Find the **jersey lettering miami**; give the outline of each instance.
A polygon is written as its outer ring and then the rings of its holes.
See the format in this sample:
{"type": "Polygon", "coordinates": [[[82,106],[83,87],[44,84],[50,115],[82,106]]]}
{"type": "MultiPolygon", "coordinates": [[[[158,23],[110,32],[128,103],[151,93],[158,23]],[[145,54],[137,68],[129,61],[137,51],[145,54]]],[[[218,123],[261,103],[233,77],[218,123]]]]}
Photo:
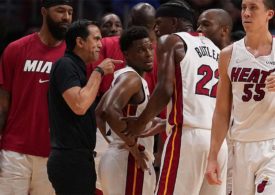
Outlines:
{"type": "Polygon", "coordinates": [[[25,61],[24,70],[22,71],[27,72],[36,72],[47,73],[49,74],[51,70],[52,66],[53,63],[48,61],[31,60],[27,60],[25,61]]]}
{"type": "Polygon", "coordinates": [[[233,124],[231,128],[231,138],[238,141],[259,141],[267,139],[275,138],[275,129],[274,125],[275,120],[274,116],[275,112],[275,93],[268,92],[265,87],[265,81],[268,75],[275,71],[275,54],[274,37],[271,54],[264,56],[254,57],[246,48],[243,39],[233,44],[233,49],[231,59],[228,68],[228,75],[232,83],[233,105],[233,124]]]}

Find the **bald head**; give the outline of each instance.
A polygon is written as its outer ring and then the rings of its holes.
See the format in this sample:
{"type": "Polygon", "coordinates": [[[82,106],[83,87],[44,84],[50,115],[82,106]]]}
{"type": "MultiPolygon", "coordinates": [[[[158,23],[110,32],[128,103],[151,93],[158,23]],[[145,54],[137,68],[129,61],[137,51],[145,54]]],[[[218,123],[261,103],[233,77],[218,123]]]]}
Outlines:
{"type": "Polygon", "coordinates": [[[228,12],[222,9],[209,9],[205,11],[200,15],[206,14],[204,15],[209,15],[209,17],[216,18],[216,19],[222,27],[223,26],[227,26],[230,30],[231,32],[233,24],[232,19],[228,12]]]}
{"type": "Polygon", "coordinates": [[[149,4],[147,3],[138,3],[131,9],[130,14],[129,22],[128,26],[144,26],[148,28],[153,26],[155,21],[155,8],[149,4]]]}
{"type": "Polygon", "coordinates": [[[197,31],[202,32],[206,35],[205,36],[212,40],[218,47],[222,48],[229,44],[230,42],[230,36],[232,28],[232,24],[233,25],[231,16],[225,10],[221,9],[207,9],[209,10],[204,11],[199,17],[197,24],[198,28],[197,31]]]}

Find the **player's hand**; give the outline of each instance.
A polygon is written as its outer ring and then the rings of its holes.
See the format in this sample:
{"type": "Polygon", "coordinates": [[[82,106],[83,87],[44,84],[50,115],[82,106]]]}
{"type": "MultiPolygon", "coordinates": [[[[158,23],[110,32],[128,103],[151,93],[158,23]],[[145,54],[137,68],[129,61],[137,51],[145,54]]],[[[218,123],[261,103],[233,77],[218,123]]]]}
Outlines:
{"type": "Polygon", "coordinates": [[[98,66],[98,67],[102,68],[103,72],[104,70],[104,75],[110,74],[114,72],[115,66],[115,64],[120,64],[124,62],[122,60],[118,60],[107,58],[103,60],[98,66]]]}
{"type": "Polygon", "coordinates": [[[158,118],[159,117],[155,117],[153,121],[152,120],[152,124],[151,128],[148,129],[139,136],[141,138],[152,136],[157,134],[161,133],[161,132],[166,130],[166,120],[158,118]]]}
{"type": "Polygon", "coordinates": [[[128,117],[123,117],[119,119],[122,120],[126,121],[127,126],[126,129],[125,129],[120,133],[124,133],[125,136],[132,136],[137,137],[142,134],[146,126],[146,124],[141,124],[143,123],[138,122],[138,118],[137,117],[133,117],[132,116],[128,117]]]}
{"type": "Polygon", "coordinates": [[[147,161],[149,161],[149,159],[145,151],[145,150],[144,146],[136,144],[134,144],[136,145],[132,147],[128,147],[128,149],[135,159],[136,165],[137,163],[137,168],[141,168],[144,171],[149,170],[148,168],[147,161]]]}
{"type": "Polygon", "coordinates": [[[222,181],[220,179],[220,170],[217,160],[208,160],[207,168],[206,171],[205,176],[207,180],[210,185],[221,185],[222,181]]]}
{"type": "Polygon", "coordinates": [[[267,90],[271,92],[275,92],[275,75],[274,74],[270,74],[269,77],[268,75],[265,82],[267,90]]]}

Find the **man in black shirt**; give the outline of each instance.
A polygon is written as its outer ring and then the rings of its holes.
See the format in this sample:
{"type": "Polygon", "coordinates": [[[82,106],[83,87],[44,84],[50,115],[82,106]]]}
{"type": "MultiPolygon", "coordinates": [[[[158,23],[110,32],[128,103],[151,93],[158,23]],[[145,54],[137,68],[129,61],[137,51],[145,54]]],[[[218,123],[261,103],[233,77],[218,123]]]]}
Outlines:
{"type": "Polygon", "coordinates": [[[96,126],[94,110],[92,106],[96,96],[103,76],[113,72],[115,63],[121,63],[120,60],[105,59],[94,71],[87,82],[86,73],[86,65],[97,60],[101,46],[101,36],[99,28],[94,22],[86,20],[80,20],[73,23],[69,29],[66,38],[67,50],[64,56],[55,63],[50,75],[49,98],[50,131],[51,137],[51,144],[52,150],[47,165],[49,178],[57,194],[95,194],[95,189],[96,175],[94,165],[94,160],[92,154],[95,146],[96,138],[96,126]]]}

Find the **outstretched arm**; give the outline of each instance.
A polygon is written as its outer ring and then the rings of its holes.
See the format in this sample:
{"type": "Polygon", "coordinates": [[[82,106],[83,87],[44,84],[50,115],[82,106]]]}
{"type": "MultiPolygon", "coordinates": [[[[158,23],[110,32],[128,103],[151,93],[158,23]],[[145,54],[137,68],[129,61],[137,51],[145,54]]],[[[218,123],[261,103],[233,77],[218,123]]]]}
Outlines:
{"type": "MultiPolygon", "coordinates": [[[[62,95],[68,105],[75,114],[80,115],[84,115],[86,112],[90,107],[94,101],[98,92],[99,87],[102,79],[101,73],[97,72],[98,71],[93,71],[86,85],[82,88],[78,86],[73,87],[66,90],[62,95]]],[[[118,63],[122,63],[122,61],[120,60],[106,59],[98,66],[101,68],[105,75],[108,74],[113,73],[114,69],[114,64],[118,63]]]]}
{"type": "Polygon", "coordinates": [[[232,45],[222,50],[220,55],[219,64],[219,74],[220,76],[218,85],[216,105],[212,121],[211,139],[210,150],[208,160],[208,164],[206,172],[206,177],[209,184],[217,185],[221,184],[220,178],[220,171],[217,159],[218,159],[218,155],[219,151],[228,131],[231,113],[232,105],[232,89],[231,82],[227,74],[228,65],[231,57],[232,49],[232,45]]]}

